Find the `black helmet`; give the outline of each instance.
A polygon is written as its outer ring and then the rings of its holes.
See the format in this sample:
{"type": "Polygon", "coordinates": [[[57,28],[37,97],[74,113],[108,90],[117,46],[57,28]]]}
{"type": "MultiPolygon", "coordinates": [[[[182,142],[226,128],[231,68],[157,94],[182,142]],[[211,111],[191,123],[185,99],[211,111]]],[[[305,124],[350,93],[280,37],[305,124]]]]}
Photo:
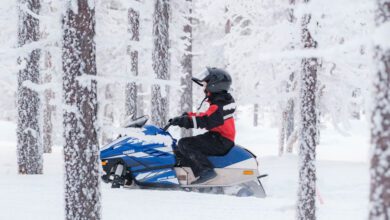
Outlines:
{"type": "Polygon", "coordinates": [[[217,68],[209,68],[207,67],[205,71],[203,71],[196,76],[191,78],[193,81],[199,85],[203,87],[202,82],[206,82],[207,83],[206,90],[211,93],[216,93],[224,91],[228,91],[232,83],[232,79],[231,77],[225,70],[217,68]]]}

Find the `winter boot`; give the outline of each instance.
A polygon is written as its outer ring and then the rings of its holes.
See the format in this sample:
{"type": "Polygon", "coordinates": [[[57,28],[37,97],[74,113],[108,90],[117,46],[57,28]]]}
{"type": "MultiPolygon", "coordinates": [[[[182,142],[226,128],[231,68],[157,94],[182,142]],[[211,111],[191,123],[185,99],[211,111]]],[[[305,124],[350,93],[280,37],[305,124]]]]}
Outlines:
{"type": "Polygon", "coordinates": [[[209,169],[205,170],[201,171],[201,172],[198,179],[190,184],[195,185],[196,185],[204,183],[216,177],[217,175],[217,173],[212,169],[209,169]]]}

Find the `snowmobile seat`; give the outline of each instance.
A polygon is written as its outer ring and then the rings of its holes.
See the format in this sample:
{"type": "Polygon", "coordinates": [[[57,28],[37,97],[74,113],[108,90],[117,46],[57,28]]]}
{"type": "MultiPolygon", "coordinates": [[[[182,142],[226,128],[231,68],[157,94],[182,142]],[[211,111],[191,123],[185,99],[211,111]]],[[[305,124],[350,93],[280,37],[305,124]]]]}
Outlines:
{"type": "Polygon", "coordinates": [[[236,145],[225,155],[221,156],[210,156],[208,157],[209,161],[213,164],[214,168],[223,168],[231,165],[248,159],[253,158],[253,154],[251,153],[247,150],[241,147],[236,145]]]}

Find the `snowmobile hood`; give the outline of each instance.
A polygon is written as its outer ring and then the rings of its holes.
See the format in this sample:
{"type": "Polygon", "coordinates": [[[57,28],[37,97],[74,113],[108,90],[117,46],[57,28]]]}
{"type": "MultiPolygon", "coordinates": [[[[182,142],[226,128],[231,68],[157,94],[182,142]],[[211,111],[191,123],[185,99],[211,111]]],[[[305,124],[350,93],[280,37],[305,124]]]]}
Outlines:
{"type": "Polygon", "coordinates": [[[100,151],[100,158],[103,159],[109,157],[114,157],[119,156],[124,154],[128,154],[142,151],[149,148],[155,148],[168,147],[166,142],[166,140],[170,140],[169,147],[171,147],[177,140],[173,139],[169,133],[158,127],[151,125],[145,125],[142,131],[143,135],[139,137],[123,136],[112,142],[103,147],[100,151]],[[158,138],[153,137],[156,141],[146,140],[143,139],[148,136],[166,137],[165,141],[158,138]]]}

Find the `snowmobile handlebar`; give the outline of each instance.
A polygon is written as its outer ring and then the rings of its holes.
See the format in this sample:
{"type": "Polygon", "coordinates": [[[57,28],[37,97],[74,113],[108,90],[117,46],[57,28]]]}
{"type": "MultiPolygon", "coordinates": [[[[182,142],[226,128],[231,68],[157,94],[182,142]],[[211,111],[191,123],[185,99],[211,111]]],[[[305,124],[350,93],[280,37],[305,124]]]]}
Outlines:
{"type": "Polygon", "coordinates": [[[171,125],[171,123],[169,121],[168,124],[162,129],[165,131],[169,130],[168,129],[171,125]]]}

